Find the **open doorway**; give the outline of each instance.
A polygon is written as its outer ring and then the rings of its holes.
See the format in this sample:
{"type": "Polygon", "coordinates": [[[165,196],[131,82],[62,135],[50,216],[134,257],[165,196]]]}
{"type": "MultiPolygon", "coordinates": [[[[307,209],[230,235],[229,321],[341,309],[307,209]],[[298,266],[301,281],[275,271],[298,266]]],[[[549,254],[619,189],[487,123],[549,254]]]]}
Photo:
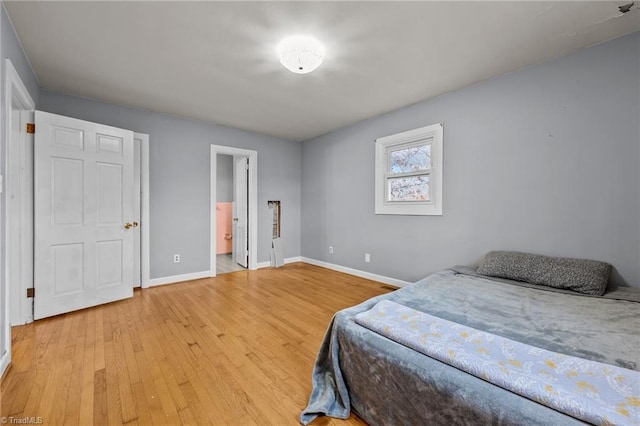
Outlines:
{"type": "Polygon", "coordinates": [[[247,206],[246,197],[249,194],[244,190],[244,199],[240,204],[235,198],[240,194],[236,194],[234,182],[234,172],[235,160],[233,155],[222,154],[217,155],[216,185],[217,189],[216,194],[216,258],[217,274],[222,274],[246,269],[246,261],[244,265],[237,262],[234,255],[237,240],[243,238],[246,240],[247,235],[238,235],[236,224],[238,223],[238,209],[239,205],[247,206]]]}
{"type": "Polygon", "coordinates": [[[210,276],[215,276],[219,273],[225,273],[246,269],[257,270],[257,151],[211,145],[211,205],[210,209],[211,223],[210,249],[211,253],[210,276]]]}

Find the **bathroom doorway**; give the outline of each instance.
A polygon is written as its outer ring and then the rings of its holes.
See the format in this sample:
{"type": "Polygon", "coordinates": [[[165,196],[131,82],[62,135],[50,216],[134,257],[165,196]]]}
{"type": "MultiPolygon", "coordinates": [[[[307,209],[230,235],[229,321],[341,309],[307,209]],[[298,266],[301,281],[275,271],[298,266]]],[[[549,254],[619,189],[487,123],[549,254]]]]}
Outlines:
{"type": "Polygon", "coordinates": [[[246,219],[246,214],[240,214],[239,209],[246,209],[247,204],[246,199],[247,191],[240,191],[240,195],[235,187],[238,183],[246,185],[246,178],[237,175],[237,169],[233,155],[217,154],[216,181],[216,268],[217,274],[221,274],[243,270],[247,269],[237,261],[235,250],[238,238],[246,238],[246,232],[238,232],[238,217],[243,215],[246,219]],[[244,200],[237,200],[238,197],[244,197],[244,200]]]}

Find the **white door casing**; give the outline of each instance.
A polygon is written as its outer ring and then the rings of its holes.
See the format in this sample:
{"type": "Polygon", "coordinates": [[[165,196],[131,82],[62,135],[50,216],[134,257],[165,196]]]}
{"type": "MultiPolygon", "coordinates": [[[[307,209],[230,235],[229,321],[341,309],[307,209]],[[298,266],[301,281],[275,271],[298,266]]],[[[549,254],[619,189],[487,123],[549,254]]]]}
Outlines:
{"type": "Polygon", "coordinates": [[[133,222],[133,132],[103,125],[47,113],[36,111],[35,162],[35,183],[34,318],[38,319],[130,297],[133,293],[133,226],[126,230],[125,225],[133,222]]]}
{"type": "Polygon", "coordinates": [[[148,288],[150,284],[150,221],[149,206],[150,202],[149,191],[149,157],[150,153],[149,144],[149,134],[134,133],[134,141],[140,144],[140,161],[139,165],[140,185],[140,213],[138,216],[139,227],[137,228],[140,235],[140,255],[139,257],[141,278],[140,283],[141,288],[148,288]]]}
{"type": "Polygon", "coordinates": [[[0,230],[0,240],[3,247],[5,269],[0,277],[0,377],[3,375],[11,361],[11,323],[23,324],[31,320],[31,299],[26,299],[26,288],[32,286],[32,207],[33,184],[32,173],[32,147],[33,137],[26,134],[26,123],[32,119],[35,104],[10,59],[5,59],[4,78],[4,97],[5,120],[3,126],[6,156],[2,159],[5,165],[5,174],[1,192],[5,192],[3,201],[0,205],[4,208],[5,218],[4,229],[0,230]]]}
{"type": "Polygon", "coordinates": [[[7,281],[12,288],[10,292],[11,316],[11,325],[22,325],[33,321],[32,299],[26,297],[26,289],[33,286],[33,144],[33,135],[26,132],[27,123],[33,123],[33,112],[19,109],[14,105],[7,112],[10,123],[10,137],[7,142],[7,159],[9,164],[6,185],[7,196],[6,225],[7,246],[6,259],[7,269],[6,273],[7,281]]]}
{"type": "Polygon", "coordinates": [[[133,288],[141,287],[141,229],[140,225],[141,221],[141,158],[142,142],[140,138],[134,135],[134,153],[133,194],[133,246],[133,288]]]}
{"type": "Polygon", "coordinates": [[[248,234],[247,230],[248,208],[248,204],[247,200],[248,196],[248,159],[245,157],[234,157],[234,179],[233,228],[233,257],[236,263],[246,268],[248,265],[248,234]]]}

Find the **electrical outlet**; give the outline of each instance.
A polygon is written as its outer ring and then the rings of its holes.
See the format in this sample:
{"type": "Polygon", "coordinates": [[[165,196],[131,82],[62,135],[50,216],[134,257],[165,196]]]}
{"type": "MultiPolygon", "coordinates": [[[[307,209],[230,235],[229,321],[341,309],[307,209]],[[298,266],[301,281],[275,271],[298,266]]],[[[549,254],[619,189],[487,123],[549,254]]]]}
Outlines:
{"type": "Polygon", "coordinates": [[[334,250],[333,252],[333,246],[329,246],[328,251],[329,249],[329,254],[333,254],[334,250]]]}
{"type": "Polygon", "coordinates": [[[366,263],[370,263],[371,260],[370,255],[369,253],[365,253],[365,261],[366,263]]]}
{"type": "Polygon", "coordinates": [[[180,261],[180,255],[178,254],[174,254],[173,259],[174,263],[179,263],[180,261]]]}

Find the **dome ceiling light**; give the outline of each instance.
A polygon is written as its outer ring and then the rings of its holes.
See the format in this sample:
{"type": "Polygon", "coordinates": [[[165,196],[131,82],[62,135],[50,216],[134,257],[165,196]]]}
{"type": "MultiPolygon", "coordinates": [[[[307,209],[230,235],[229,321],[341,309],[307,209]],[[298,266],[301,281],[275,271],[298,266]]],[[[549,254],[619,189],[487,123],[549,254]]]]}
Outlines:
{"type": "Polygon", "coordinates": [[[303,35],[297,35],[283,39],[279,44],[277,49],[281,64],[291,72],[299,74],[306,74],[311,72],[317,68],[322,62],[324,53],[324,49],[320,42],[311,36],[303,35]]]}

